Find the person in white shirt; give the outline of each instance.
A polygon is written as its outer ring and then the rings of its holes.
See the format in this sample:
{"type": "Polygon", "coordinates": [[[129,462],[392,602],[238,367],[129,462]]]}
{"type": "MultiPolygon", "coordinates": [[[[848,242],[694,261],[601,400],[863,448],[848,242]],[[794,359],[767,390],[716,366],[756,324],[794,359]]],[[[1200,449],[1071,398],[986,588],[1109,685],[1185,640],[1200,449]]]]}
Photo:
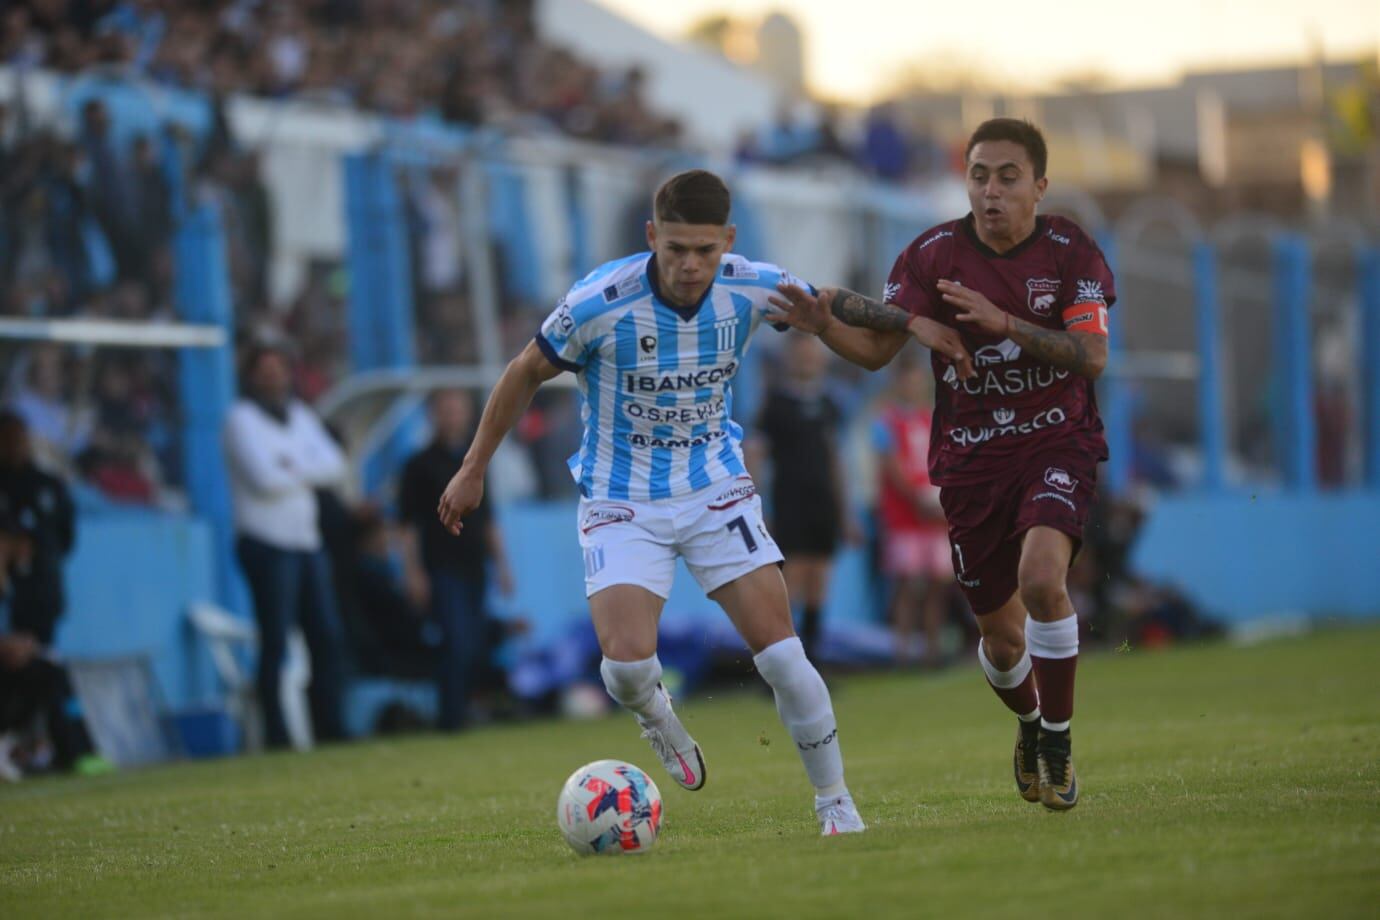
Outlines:
{"type": "Polygon", "coordinates": [[[250,589],[261,638],[257,685],[264,716],[266,740],[270,747],[287,746],[288,737],[280,699],[280,677],[289,631],[300,624],[311,654],[311,708],[315,738],[325,740],[343,737],[340,705],[343,679],[344,646],[329,561],[319,532],[316,490],[339,482],[346,473],[346,458],[309,406],[293,397],[290,356],[283,345],[254,345],[241,366],[242,396],[230,409],[224,427],[224,443],[230,474],[239,559],[250,589]]]}

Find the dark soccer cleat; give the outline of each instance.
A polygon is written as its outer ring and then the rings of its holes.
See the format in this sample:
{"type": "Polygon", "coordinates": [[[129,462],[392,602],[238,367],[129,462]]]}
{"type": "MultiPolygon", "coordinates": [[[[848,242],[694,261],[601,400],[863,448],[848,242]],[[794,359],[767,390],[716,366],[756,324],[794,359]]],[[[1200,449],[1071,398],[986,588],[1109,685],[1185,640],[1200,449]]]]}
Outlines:
{"type": "Polygon", "coordinates": [[[1071,809],[1077,804],[1079,791],[1076,775],[1071,756],[1071,731],[1051,731],[1041,728],[1038,741],[1039,789],[1040,801],[1049,809],[1059,811],[1071,809]]]}
{"type": "Polygon", "coordinates": [[[1018,791],[1022,798],[1028,802],[1037,803],[1041,801],[1038,755],[1038,742],[1040,730],[1040,723],[1038,718],[1028,722],[1018,721],[1018,734],[1013,755],[1013,772],[1018,791]]]}

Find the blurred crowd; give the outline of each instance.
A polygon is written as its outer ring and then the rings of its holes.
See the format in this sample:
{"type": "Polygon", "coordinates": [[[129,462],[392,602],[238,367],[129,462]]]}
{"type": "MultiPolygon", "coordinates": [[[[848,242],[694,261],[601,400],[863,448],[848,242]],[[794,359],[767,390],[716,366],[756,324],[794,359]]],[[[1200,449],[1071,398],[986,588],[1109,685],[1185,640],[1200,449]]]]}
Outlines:
{"type": "Polygon", "coordinates": [[[614,144],[675,145],[681,133],[677,121],[656,114],[644,100],[644,75],[636,68],[609,73],[537,37],[530,0],[59,0],[9,0],[0,23],[0,62],[44,67],[70,74],[104,68],[217,95],[242,93],[279,99],[292,98],[358,108],[397,118],[432,117],[455,125],[545,126],[578,138],[614,144]]]}

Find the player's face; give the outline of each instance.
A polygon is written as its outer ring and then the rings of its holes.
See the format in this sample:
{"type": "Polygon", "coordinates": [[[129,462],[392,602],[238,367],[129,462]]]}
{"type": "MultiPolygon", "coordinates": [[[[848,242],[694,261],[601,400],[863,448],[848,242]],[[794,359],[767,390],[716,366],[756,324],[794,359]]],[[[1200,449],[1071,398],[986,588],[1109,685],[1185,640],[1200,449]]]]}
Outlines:
{"type": "Polygon", "coordinates": [[[971,208],[979,235],[985,242],[1011,246],[1033,233],[1036,206],[1044,194],[1048,181],[1046,177],[1035,179],[1033,165],[1024,147],[1011,141],[985,141],[975,145],[967,160],[967,188],[971,208]]]}
{"type": "Polygon", "coordinates": [[[710,286],[718,270],[721,257],[730,250],[735,238],[735,229],[732,225],[688,224],[669,222],[647,222],[647,237],[649,246],[656,256],[659,282],[662,292],[680,305],[695,304],[710,286]]]}

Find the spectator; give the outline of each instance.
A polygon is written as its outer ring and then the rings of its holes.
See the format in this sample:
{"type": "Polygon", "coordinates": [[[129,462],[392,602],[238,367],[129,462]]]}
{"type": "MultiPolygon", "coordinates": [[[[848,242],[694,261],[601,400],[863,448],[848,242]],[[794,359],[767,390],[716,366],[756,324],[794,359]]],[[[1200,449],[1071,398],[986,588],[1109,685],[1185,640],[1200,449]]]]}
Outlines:
{"type": "Polygon", "coordinates": [[[890,105],[879,105],[870,110],[866,121],[862,151],[863,166],[871,174],[888,181],[904,181],[909,170],[910,153],[907,140],[896,121],[894,110],[890,105]]]}
{"type": "Polygon", "coordinates": [[[810,334],[790,333],[785,358],[787,364],[778,384],[769,389],[755,426],[765,440],[772,467],[772,531],[785,558],[784,573],[791,602],[801,606],[801,639],[808,657],[815,659],[822,628],[822,614],[832,562],[841,535],[848,528],[842,472],[836,447],[843,414],[825,389],[829,356],[822,343],[810,334]]]}
{"type": "Polygon", "coordinates": [[[346,472],[345,458],[310,407],[292,397],[290,356],[282,344],[257,344],[248,351],[242,367],[243,397],[235,402],[227,418],[224,433],[238,537],[237,551],[251,592],[260,634],[260,656],[257,682],[269,746],[286,746],[288,736],[279,694],[280,676],[290,629],[301,625],[311,654],[311,705],[316,737],[328,740],[342,738],[341,699],[344,664],[344,648],[329,560],[322,545],[315,489],[338,482],[346,472]]]}
{"type": "Polygon", "coordinates": [[[52,646],[56,625],[66,609],[62,573],[64,559],[70,554],[76,537],[73,506],[64,482],[35,466],[28,429],[22,417],[10,409],[0,411],[0,519],[10,522],[9,540],[13,551],[7,555],[8,592],[10,597],[10,626],[13,631],[31,636],[43,646],[52,646]],[[16,539],[21,545],[12,547],[16,539]]]}
{"type": "Polygon", "coordinates": [[[441,651],[438,681],[440,728],[454,731],[466,725],[469,707],[478,681],[486,669],[490,640],[485,615],[488,569],[492,564],[501,594],[511,594],[513,587],[499,529],[486,502],[468,517],[459,536],[450,534],[439,521],[436,510],[440,495],[461,464],[473,435],[474,409],[470,394],[459,390],[440,390],[432,394],[430,405],[433,439],[428,446],[410,458],[403,470],[398,503],[410,592],[416,602],[429,608],[441,631],[441,651]]]}
{"type": "Polygon", "coordinates": [[[879,501],[883,571],[893,579],[891,611],[897,664],[904,663],[913,656],[913,639],[917,626],[924,625],[924,660],[932,667],[942,664],[941,630],[948,610],[948,594],[954,578],[946,528],[938,499],[939,489],[929,481],[928,462],[931,428],[931,391],[928,369],[911,353],[902,356],[888,399],[875,424],[875,445],[881,466],[879,501]]]}
{"type": "Polygon", "coordinates": [[[26,633],[0,634],[0,782],[15,782],[22,779],[26,767],[43,760],[36,752],[30,751],[25,764],[22,751],[23,734],[29,731],[37,719],[42,721],[46,742],[52,745],[51,767],[62,770],[72,767],[79,757],[90,752],[90,743],[80,722],[68,714],[72,692],[65,670],[48,656],[42,644],[26,633]]]}

